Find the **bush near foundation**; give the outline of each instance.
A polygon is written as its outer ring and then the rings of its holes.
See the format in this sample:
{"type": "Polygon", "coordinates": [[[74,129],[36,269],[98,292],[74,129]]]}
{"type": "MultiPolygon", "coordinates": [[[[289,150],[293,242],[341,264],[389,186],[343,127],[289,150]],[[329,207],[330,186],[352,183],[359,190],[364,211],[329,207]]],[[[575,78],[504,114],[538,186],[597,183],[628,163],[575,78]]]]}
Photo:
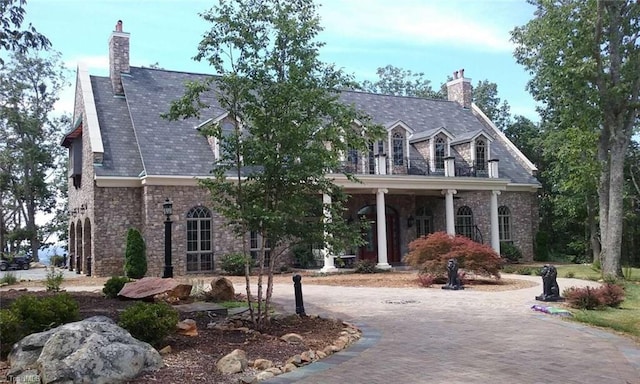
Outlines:
{"type": "Polygon", "coordinates": [[[429,273],[439,276],[446,275],[448,260],[453,258],[457,259],[459,267],[469,273],[500,279],[500,271],[503,261],[493,249],[487,245],[477,243],[466,237],[458,235],[453,237],[444,232],[437,232],[424,237],[419,238],[409,243],[409,253],[404,257],[404,262],[424,273],[429,273]]]}
{"type": "Polygon", "coordinates": [[[138,230],[133,228],[130,228],[127,233],[125,257],[124,270],[126,276],[135,279],[139,279],[144,277],[147,271],[147,263],[145,245],[142,236],[138,230]]]}
{"type": "Polygon", "coordinates": [[[103,294],[108,298],[112,298],[112,299],[117,297],[119,292],[121,291],[125,284],[132,281],[131,279],[125,276],[114,276],[107,280],[102,290],[103,294]]]}

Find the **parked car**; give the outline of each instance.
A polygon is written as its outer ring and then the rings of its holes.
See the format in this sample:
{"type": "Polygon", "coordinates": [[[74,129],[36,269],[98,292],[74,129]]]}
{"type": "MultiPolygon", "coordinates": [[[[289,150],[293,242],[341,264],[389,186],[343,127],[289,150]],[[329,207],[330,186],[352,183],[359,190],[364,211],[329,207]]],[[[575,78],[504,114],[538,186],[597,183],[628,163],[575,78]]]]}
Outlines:
{"type": "Polygon", "coordinates": [[[10,258],[3,256],[0,260],[0,271],[5,271],[11,269],[18,269],[29,270],[30,266],[31,259],[26,256],[17,256],[10,258]]]}

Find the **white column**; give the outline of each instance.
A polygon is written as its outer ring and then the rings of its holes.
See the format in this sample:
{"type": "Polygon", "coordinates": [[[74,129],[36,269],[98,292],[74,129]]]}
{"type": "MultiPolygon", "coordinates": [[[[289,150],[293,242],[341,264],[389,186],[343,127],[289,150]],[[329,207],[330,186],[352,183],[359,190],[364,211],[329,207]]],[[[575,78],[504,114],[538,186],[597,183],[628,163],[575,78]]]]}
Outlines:
{"type": "Polygon", "coordinates": [[[491,191],[490,204],[490,214],[491,236],[491,244],[493,249],[500,255],[499,223],[498,214],[498,205],[497,196],[500,195],[500,191],[491,191]]]}
{"type": "Polygon", "coordinates": [[[448,190],[443,190],[442,192],[445,196],[445,210],[446,226],[447,234],[452,235],[450,236],[455,236],[455,223],[454,212],[453,195],[458,191],[450,189],[448,190]]]}
{"type": "Polygon", "coordinates": [[[387,240],[386,219],[385,193],[389,193],[387,189],[378,189],[376,192],[376,214],[378,253],[378,263],[375,267],[382,269],[389,269],[392,267],[388,264],[387,249],[387,240]]]}
{"type": "MultiPolygon", "coordinates": [[[[321,251],[323,255],[324,262],[324,266],[321,268],[320,272],[324,273],[337,271],[337,268],[335,267],[333,254],[332,256],[327,246],[325,245],[321,251]]],[[[327,206],[331,204],[331,196],[327,194],[323,194],[322,198],[323,202],[323,221],[325,224],[330,222],[330,214],[327,206]]],[[[329,235],[325,228],[324,233],[325,240],[329,235]]]]}

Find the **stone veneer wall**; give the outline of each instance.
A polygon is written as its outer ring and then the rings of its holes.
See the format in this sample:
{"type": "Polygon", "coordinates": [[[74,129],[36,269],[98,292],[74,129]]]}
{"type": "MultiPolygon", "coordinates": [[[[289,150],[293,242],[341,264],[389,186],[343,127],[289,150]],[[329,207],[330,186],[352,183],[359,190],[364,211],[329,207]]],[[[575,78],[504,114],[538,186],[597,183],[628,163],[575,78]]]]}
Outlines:
{"type": "MultiPolygon", "coordinates": [[[[513,243],[522,251],[524,261],[529,261],[533,260],[533,235],[537,229],[537,209],[535,193],[523,192],[503,192],[498,197],[498,206],[507,206],[511,214],[511,227],[513,243]]],[[[456,214],[459,207],[466,205],[470,207],[473,213],[475,225],[477,225],[482,234],[483,242],[490,245],[491,241],[490,210],[490,191],[472,192],[458,191],[457,197],[454,201],[454,215],[456,214]]]]}
{"type": "Polygon", "coordinates": [[[219,269],[219,258],[227,254],[242,251],[242,239],[237,237],[224,225],[225,219],[213,210],[210,203],[211,199],[208,190],[201,187],[177,186],[144,186],[142,196],[142,204],[143,236],[147,245],[148,276],[161,276],[164,266],[164,223],[165,217],[163,213],[162,205],[167,197],[173,202],[172,229],[172,265],[176,276],[187,274],[186,269],[186,215],[191,208],[201,206],[208,208],[211,212],[212,216],[214,269],[219,269]]]}
{"type": "MultiPolygon", "coordinates": [[[[82,117],[82,165],[81,186],[77,190],[69,178],[68,192],[69,206],[68,206],[70,214],[68,226],[70,232],[73,221],[76,235],[81,227],[82,237],[75,235],[71,237],[76,239],[75,245],[69,244],[70,252],[74,253],[74,262],[76,257],[81,257],[81,270],[85,273],[87,268],[86,255],[95,255],[95,251],[90,240],[95,235],[96,225],[90,225],[88,234],[84,229],[88,222],[93,224],[94,220],[95,206],[93,197],[94,189],[94,176],[93,153],[90,144],[88,129],[86,125],[87,119],[79,81],[76,82],[74,116],[74,122],[78,117],[82,117]],[[75,216],[71,213],[76,207],[79,211],[75,216]],[[87,208],[82,212],[79,208],[84,204],[87,208]]],[[[74,264],[74,271],[77,264],[74,264]]]]}
{"type": "Polygon", "coordinates": [[[460,155],[462,160],[466,161],[467,163],[471,164],[472,160],[471,149],[471,144],[469,143],[462,143],[464,144],[459,144],[451,147],[460,155]]]}
{"type": "Polygon", "coordinates": [[[95,251],[93,260],[94,272],[95,276],[114,276],[123,274],[124,261],[127,233],[131,227],[143,232],[143,225],[141,213],[142,187],[128,188],[120,187],[96,188],[95,201],[96,205],[99,209],[99,215],[95,215],[95,224],[94,245],[95,251]]]}

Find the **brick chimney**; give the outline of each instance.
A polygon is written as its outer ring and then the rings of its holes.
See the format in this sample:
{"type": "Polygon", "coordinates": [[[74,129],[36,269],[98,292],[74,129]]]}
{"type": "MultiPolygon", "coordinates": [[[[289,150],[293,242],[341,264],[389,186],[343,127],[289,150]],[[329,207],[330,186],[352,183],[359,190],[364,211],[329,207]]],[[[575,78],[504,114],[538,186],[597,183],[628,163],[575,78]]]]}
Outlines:
{"type": "Polygon", "coordinates": [[[453,80],[449,81],[446,85],[447,86],[448,100],[457,102],[458,104],[467,109],[471,109],[472,99],[472,91],[471,78],[464,78],[464,69],[459,69],[461,70],[453,72],[453,80]]]}
{"type": "Polygon", "coordinates": [[[129,60],[129,40],[130,34],[122,31],[122,21],[119,19],[109,39],[109,69],[110,77],[113,89],[115,95],[124,95],[124,91],[121,79],[121,73],[129,73],[130,69],[129,60]]]}

